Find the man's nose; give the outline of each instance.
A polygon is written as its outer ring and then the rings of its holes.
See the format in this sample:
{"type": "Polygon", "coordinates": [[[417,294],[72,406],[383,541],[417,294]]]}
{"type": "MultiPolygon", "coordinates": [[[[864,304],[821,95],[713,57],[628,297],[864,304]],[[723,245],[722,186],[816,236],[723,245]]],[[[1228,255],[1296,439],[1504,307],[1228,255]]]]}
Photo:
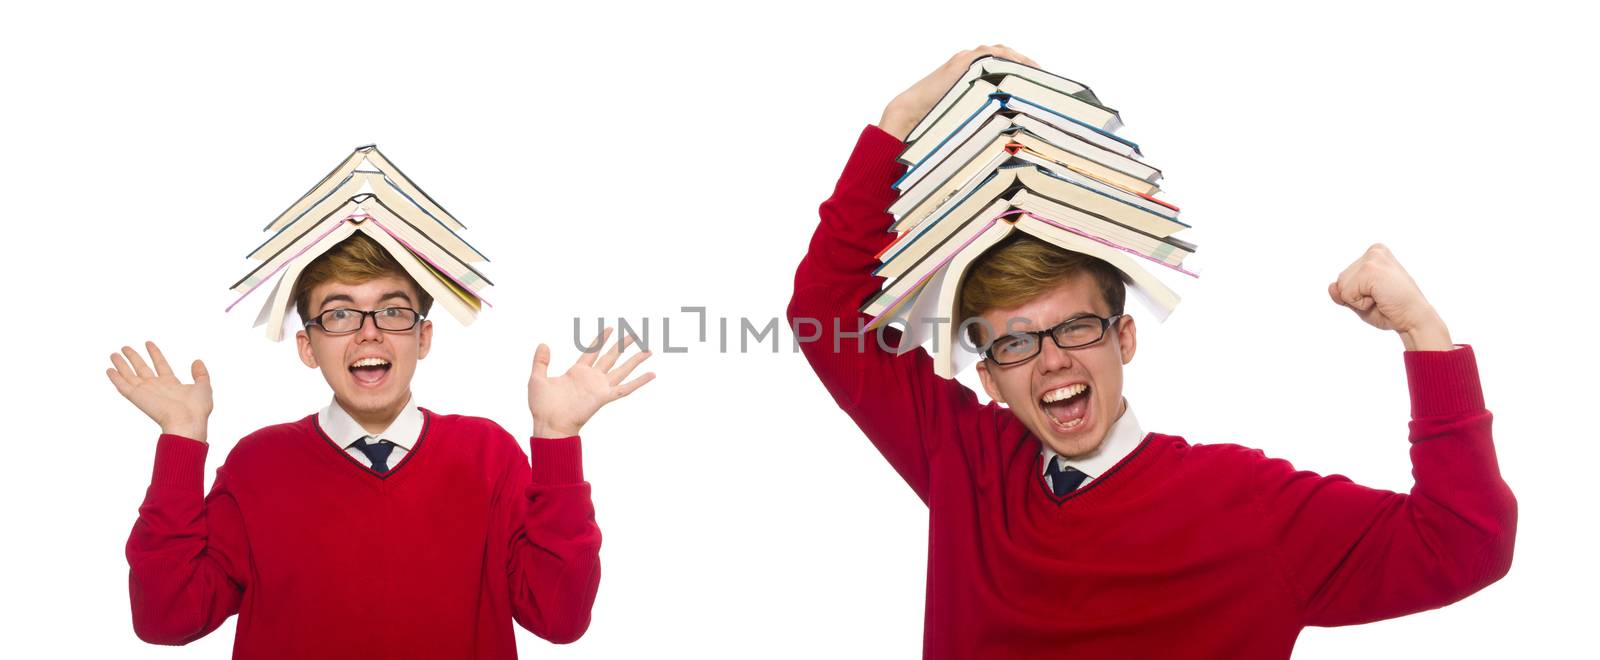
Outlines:
{"type": "Polygon", "coordinates": [[[362,323],[357,333],[359,339],[363,341],[381,341],[384,333],[378,328],[376,316],[370,314],[363,316],[362,323]]]}
{"type": "Polygon", "coordinates": [[[1043,371],[1050,371],[1069,368],[1073,365],[1074,358],[1069,350],[1060,348],[1053,339],[1047,336],[1041,338],[1040,354],[1036,359],[1038,368],[1043,371]]]}

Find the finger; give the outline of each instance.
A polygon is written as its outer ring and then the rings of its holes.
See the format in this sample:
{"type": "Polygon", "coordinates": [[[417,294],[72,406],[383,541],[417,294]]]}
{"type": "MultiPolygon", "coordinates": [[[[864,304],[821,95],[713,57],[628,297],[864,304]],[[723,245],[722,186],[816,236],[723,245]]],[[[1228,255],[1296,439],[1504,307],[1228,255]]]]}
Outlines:
{"type": "Polygon", "coordinates": [[[1332,301],[1337,304],[1343,306],[1344,303],[1340,294],[1337,281],[1329,283],[1327,291],[1332,301]]]}
{"type": "Polygon", "coordinates": [[[154,378],[154,374],[140,355],[130,347],[125,346],[122,350],[123,355],[128,358],[128,362],[132,365],[135,373],[142,379],[147,379],[154,378]]]}
{"type": "Polygon", "coordinates": [[[1363,281],[1365,278],[1362,272],[1363,261],[1359,260],[1345,269],[1338,278],[1339,293],[1342,301],[1348,305],[1352,305],[1361,298],[1367,295],[1366,291],[1361,290],[1363,281]]]}
{"type": "Polygon", "coordinates": [[[175,377],[167,361],[162,353],[156,345],[151,341],[146,341],[145,346],[151,357],[151,361],[158,377],[166,378],[175,377]]]}
{"type": "Polygon", "coordinates": [[[1038,68],[1040,68],[1036,62],[1018,52],[1017,51],[1002,44],[996,44],[994,47],[1004,58],[1038,68]]]}
{"type": "Polygon", "coordinates": [[[612,399],[619,399],[630,394],[646,383],[654,379],[655,375],[653,372],[648,372],[635,379],[617,387],[614,391],[615,396],[612,399]]]}
{"type": "Polygon", "coordinates": [[[593,365],[600,356],[602,347],[613,332],[613,328],[608,326],[604,328],[598,337],[587,347],[574,364],[574,366],[581,365],[593,365]]]}
{"type": "Polygon", "coordinates": [[[121,377],[131,385],[136,386],[140,381],[134,370],[123,357],[120,353],[112,353],[110,357],[113,364],[121,377]]]}
{"type": "Polygon", "coordinates": [[[548,371],[550,360],[550,350],[546,344],[540,343],[537,347],[534,356],[530,380],[545,380],[548,376],[548,371]]]}
{"type": "Polygon", "coordinates": [[[111,368],[107,368],[106,372],[109,379],[120,394],[126,397],[130,394],[133,386],[115,369],[111,368]]]}
{"type": "Polygon", "coordinates": [[[1374,307],[1375,301],[1371,295],[1371,273],[1364,258],[1353,263],[1342,272],[1338,280],[1330,289],[1330,295],[1334,295],[1336,302],[1359,313],[1366,312],[1374,307]]]}
{"type": "Polygon", "coordinates": [[[191,365],[191,375],[196,385],[203,385],[209,389],[209,372],[202,361],[197,359],[191,365]]]}
{"type": "Polygon", "coordinates": [[[603,371],[609,371],[616,362],[624,348],[631,343],[634,337],[631,333],[625,333],[619,341],[615,344],[611,350],[605,352],[596,363],[596,367],[603,371]]]}
{"type": "Polygon", "coordinates": [[[993,48],[981,45],[975,48],[961,52],[948,66],[953,70],[964,70],[970,66],[974,62],[984,57],[996,54],[993,48]]]}
{"type": "Polygon", "coordinates": [[[627,378],[630,373],[653,354],[647,350],[636,354],[616,369],[611,371],[608,375],[610,383],[615,386],[627,378]]]}

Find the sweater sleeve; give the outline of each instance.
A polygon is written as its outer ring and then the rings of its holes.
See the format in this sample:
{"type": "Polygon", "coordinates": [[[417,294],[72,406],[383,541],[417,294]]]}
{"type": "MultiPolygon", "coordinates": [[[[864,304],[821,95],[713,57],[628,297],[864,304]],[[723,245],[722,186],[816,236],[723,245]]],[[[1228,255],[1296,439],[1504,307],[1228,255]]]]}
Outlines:
{"type": "Polygon", "coordinates": [[[1278,458],[1262,462],[1259,475],[1264,512],[1291,589],[1302,608],[1306,625],[1335,626],[1369,622],[1441,607],[1466,597],[1506,575],[1511,564],[1517,517],[1517,502],[1499,471],[1491,435],[1491,415],[1484,406],[1474,355],[1469,346],[1450,351],[1414,351],[1404,353],[1411,399],[1410,446],[1414,483],[1409,495],[1367,488],[1338,475],[1323,477],[1294,468],[1278,458]]]}
{"type": "Polygon", "coordinates": [[[530,439],[531,465],[515,459],[505,483],[521,496],[513,498],[508,523],[512,526],[508,568],[513,617],[522,627],[553,643],[569,643],[581,637],[587,629],[600,578],[599,551],[602,538],[596,521],[588,483],[583,480],[580,437],[530,439]]]}
{"type": "Polygon", "coordinates": [[[937,377],[927,354],[921,348],[898,356],[883,347],[894,347],[900,340],[899,331],[885,329],[881,344],[873,332],[858,333],[869,320],[858,307],[882,286],[883,278],[873,276],[877,252],[889,244],[892,217],[885,210],[897,195],[892,183],[905,169],[894,159],[905,145],[874,125],[864,128],[831,197],[820,206],[820,223],[799,266],[787,317],[803,352],[825,387],[917,494],[926,502],[929,488],[928,452],[982,409],[973,393],[958,382],[937,377]]]}
{"type": "Polygon", "coordinates": [[[238,611],[242,598],[247,552],[243,525],[237,503],[229,492],[226,466],[220,469],[209,496],[204,494],[204,466],[208,445],[188,438],[164,434],[158,439],[153,476],[125,549],[130,566],[129,587],[134,632],[140,639],[154,644],[183,645],[205,636],[238,611]]]}

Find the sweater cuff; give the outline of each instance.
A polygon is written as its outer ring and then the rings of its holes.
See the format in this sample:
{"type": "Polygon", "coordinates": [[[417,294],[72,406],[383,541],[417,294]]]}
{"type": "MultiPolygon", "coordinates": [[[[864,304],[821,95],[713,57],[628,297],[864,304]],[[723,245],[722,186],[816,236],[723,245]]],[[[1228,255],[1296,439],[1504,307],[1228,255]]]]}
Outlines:
{"type": "Polygon", "coordinates": [[[1444,351],[1405,351],[1404,356],[1411,401],[1411,414],[1413,419],[1460,415],[1484,410],[1485,408],[1475,357],[1470,345],[1457,345],[1457,349],[1444,351]]]}
{"type": "Polygon", "coordinates": [[[553,485],[579,483],[583,481],[581,445],[580,437],[575,435],[561,438],[551,438],[533,437],[530,441],[530,452],[532,468],[532,480],[533,484],[553,485]]]}
{"type": "Polygon", "coordinates": [[[859,182],[886,198],[885,207],[899,195],[892,185],[906,172],[906,167],[896,159],[904,150],[906,145],[896,138],[874,125],[868,125],[862,131],[840,178],[840,182],[859,182]]]}
{"type": "Polygon", "coordinates": [[[158,440],[151,483],[152,487],[191,489],[198,491],[204,491],[204,469],[208,445],[200,441],[173,434],[161,434],[158,440]]]}

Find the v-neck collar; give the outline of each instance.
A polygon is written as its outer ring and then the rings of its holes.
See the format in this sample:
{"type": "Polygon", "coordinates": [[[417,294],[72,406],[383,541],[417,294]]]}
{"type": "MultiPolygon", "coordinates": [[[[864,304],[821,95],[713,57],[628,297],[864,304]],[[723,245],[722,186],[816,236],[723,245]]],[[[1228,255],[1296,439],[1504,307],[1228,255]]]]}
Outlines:
{"type": "Polygon", "coordinates": [[[1059,506],[1093,491],[1107,482],[1115,482],[1119,473],[1148,450],[1154,433],[1147,432],[1136,446],[1119,461],[1083,486],[1058,497],[1051,490],[1042,477],[1044,456],[1042,452],[1035,454],[1028,475],[1039,491],[1051,502],[1059,506]]]}
{"type": "Polygon", "coordinates": [[[317,423],[324,433],[342,447],[348,448],[359,439],[367,437],[385,440],[408,452],[412,450],[421,430],[423,416],[413,397],[409,398],[399,413],[385,429],[376,434],[370,433],[341,406],[336,398],[331,398],[327,407],[317,414],[317,423]]]}
{"type": "Polygon", "coordinates": [[[381,481],[386,481],[412,462],[423,450],[432,421],[432,413],[421,407],[417,408],[422,414],[421,428],[414,444],[396,465],[381,473],[362,463],[351,455],[325,432],[315,414],[310,417],[310,424],[326,446],[330,448],[344,460],[362,472],[381,481]]]}

